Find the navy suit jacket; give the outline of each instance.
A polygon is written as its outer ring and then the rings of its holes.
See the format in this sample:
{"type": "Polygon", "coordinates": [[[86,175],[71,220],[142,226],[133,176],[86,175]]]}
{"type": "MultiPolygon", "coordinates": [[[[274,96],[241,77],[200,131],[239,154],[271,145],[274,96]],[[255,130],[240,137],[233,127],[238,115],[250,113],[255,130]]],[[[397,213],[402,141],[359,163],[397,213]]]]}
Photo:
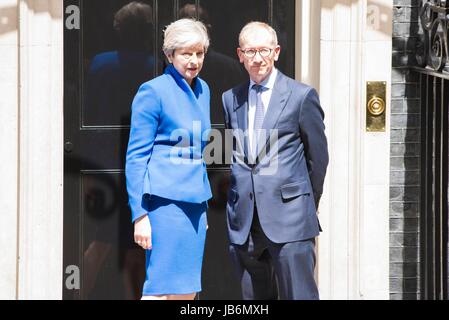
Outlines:
{"type": "Polygon", "coordinates": [[[231,180],[227,205],[228,231],[231,242],[240,246],[247,241],[251,226],[255,206],[256,206],[262,228],[269,239],[276,243],[286,243],[309,239],[318,236],[320,229],[316,209],[322,192],[328,161],[327,139],[325,135],[324,116],[317,93],[313,88],[292,79],[279,72],[275,84],[262,128],[268,131],[265,147],[254,164],[248,161],[248,136],[240,134],[248,129],[248,82],[223,93],[223,102],[226,128],[236,131],[237,142],[233,150],[233,161],[231,167],[231,180]]]}
{"type": "Polygon", "coordinates": [[[173,66],[169,64],[164,74],[142,85],[134,99],[132,107],[131,128],[126,158],[126,181],[133,222],[147,213],[147,200],[153,195],[173,200],[194,203],[202,203],[208,200],[212,196],[204,160],[202,155],[210,132],[210,91],[208,85],[198,77],[193,90],[186,81],[173,66]]]}

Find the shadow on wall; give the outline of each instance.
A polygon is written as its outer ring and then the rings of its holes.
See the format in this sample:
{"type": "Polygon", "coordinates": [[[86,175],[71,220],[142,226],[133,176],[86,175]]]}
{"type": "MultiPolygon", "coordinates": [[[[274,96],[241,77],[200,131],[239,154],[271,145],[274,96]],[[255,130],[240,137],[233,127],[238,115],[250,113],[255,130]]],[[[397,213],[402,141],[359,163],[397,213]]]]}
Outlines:
{"type": "Polygon", "coordinates": [[[400,101],[400,106],[393,111],[397,120],[392,121],[392,131],[401,132],[400,138],[392,136],[393,142],[391,146],[392,157],[391,178],[396,191],[390,194],[390,204],[392,209],[391,218],[395,225],[402,224],[400,228],[396,226],[391,229],[392,234],[402,234],[402,238],[398,238],[390,252],[400,254],[390,266],[399,265],[400,271],[390,272],[393,299],[416,300],[420,298],[419,291],[420,284],[419,269],[419,246],[420,170],[420,101],[419,76],[408,68],[417,65],[416,53],[419,48],[419,10],[417,6],[408,7],[402,6],[394,6],[393,53],[392,66],[396,73],[392,80],[395,91],[393,95],[393,100],[400,101]]]}
{"type": "Polygon", "coordinates": [[[18,7],[2,7],[4,8],[0,8],[0,36],[17,30],[18,12],[18,7]]]}
{"type": "MultiPolygon", "coordinates": [[[[61,19],[63,16],[63,5],[61,0],[48,0],[44,1],[28,0],[23,3],[28,6],[28,10],[33,11],[35,14],[46,13],[50,15],[52,19],[61,19]]],[[[16,31],[18,27],[18,20],[19,6],[9,6],[1,7],[0,5],[0,36],[7,33],[16,31]]]]}
{"type": "MultiPolygon", "coordinates": [[[[391,33],[391,22],[392,10],[391,6],[386,6],[378,1],[374,0],[367,0],[367,23],[371,23],[376,24],[378,31],[388,35],[391,33]]],[[[321,0],[321,8],[330,10],[335,8],[337,6],[343,6],[352,7],[353,5],[365,0],[321,0]]]]}

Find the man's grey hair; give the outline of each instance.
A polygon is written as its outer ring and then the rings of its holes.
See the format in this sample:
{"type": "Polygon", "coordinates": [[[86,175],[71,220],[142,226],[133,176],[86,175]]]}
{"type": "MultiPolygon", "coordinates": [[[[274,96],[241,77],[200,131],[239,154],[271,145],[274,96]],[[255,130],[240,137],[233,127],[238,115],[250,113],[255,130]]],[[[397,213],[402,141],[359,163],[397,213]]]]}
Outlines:
{"type": "Polygon", "coordinates": [[[242,48],[247,41],[247,40],[252,38],[254,34],[258,32],[262,29],[267,30],[271,37],[271,43],[274,47],[278,45],[278,40],[276,32],[271,26],[263,22],[254,21],[245,25],[241,31],[239,37],[239,44],[242,48]]]}
{"type": "Polygon", "coordinates": [[[188,18],[184,18],[176,21],[167,26],[164,32],[164,39],[163,50],[166,55],[173,54],[176,49],[185,48],[198,45],[202,45],[207,52],[210,42],[206,26],[200,21],[188,18]]]}

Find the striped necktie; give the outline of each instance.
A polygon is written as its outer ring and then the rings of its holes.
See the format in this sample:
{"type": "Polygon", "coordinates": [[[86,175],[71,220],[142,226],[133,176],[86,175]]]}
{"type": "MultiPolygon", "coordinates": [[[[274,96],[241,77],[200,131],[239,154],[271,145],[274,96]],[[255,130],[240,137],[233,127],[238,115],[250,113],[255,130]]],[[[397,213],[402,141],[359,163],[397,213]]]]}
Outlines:
{"type": "Polygon", "coordinates": [[[259,151],[258,148],[258,142],[260,131],[262,128],[263,123],[265,115],[264,107],[262,99],[262,93],[264,89],[267,89],[265,87],[260,85],[254,84],[252,88],[256,91],[256,109],[254,121],[254,125],[253,129],[254,129],[253,141],[252,146],[253,156],[256,157],[259,151]]]}

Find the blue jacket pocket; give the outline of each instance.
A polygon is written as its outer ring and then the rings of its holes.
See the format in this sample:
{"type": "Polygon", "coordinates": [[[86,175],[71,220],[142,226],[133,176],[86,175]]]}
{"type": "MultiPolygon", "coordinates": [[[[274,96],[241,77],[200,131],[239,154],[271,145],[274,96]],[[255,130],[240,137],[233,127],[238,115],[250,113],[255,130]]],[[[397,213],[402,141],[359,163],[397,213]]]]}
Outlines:
{"type": "Polygon", "coordinates": [[[230,189],[228,198],[231,203],[233,203],[237,202],[238,198],[238,192],[233,189],[230,189]]]}
{"type": "Polygon", "coordinates": [[[289,200],[298,197],[302,195],[310,195],[311,191],[309,190],[311,189],[308,181],[303,181],[303,182],[287,184],[281,187],[281,195],[283,200],[289,200]]]}

